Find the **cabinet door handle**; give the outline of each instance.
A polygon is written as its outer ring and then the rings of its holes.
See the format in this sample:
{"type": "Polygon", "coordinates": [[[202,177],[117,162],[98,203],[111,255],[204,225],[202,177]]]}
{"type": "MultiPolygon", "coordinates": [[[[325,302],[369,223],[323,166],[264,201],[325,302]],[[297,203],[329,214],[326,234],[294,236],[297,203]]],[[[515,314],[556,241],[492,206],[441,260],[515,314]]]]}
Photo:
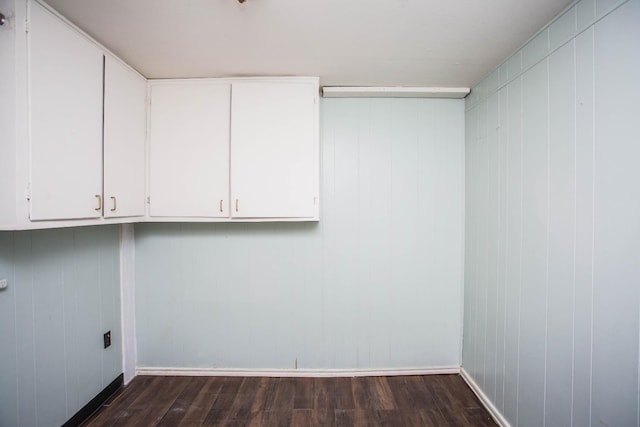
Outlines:
{"type": "Polygon", "coordinates": [[[102,196],[100,195],[95,195],[95,196],[98,200],[98,207],[95,208],[95,211],[101,211],[102,209],[102,196]]]}
{"type": "Polygon", "coordinates": [[[221,199],[219,203],[219,211],[222,212],[223,212],[223,200],[221,199]]]}
{"type": "Polygon", "coordinates": [[[238,208],[239,203],[237,198],[235,201],[235,211],[238,212],[239,208],[239,206],[238,208]]]}
{"type": "Polygon", "coordinates": [[[110,197],[113,203],[112,204],[113,206],[110,210],[113,212],[115,212],[117,208],[117,204],[116,197],[112,196],[110,197]]]}

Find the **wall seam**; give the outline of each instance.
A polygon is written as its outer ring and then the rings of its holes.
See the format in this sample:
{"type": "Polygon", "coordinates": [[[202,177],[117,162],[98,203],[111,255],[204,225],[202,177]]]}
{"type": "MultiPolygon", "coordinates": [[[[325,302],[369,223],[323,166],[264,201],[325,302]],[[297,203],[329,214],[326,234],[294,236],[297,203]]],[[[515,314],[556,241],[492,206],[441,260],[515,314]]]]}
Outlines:
{"type": "Polygon", "coordinates": [[[591,36],[592,60],[592,92],[593,96],[592,105],[592,186],[592,211],[591,259],[591,304],[590,311],[591,323],[590,327],[591,331],[590,338],[590,358],[589,391],[589,427],[592,425],[592,415],[593,369],[593,348],[594,326],[594,303],[595,279],[594,281],[595,268],[594,264],[595,258],[595,212],[596,208],[595,199],[596,194],[595,185],[596,166],[595,159],[596,132],[595,115],[596,96],[595,83],[596,76],[595,69],[595,25],[591,36]]]}
{"type": "MultiPolygon", "coordinates": [[[[38,420],[38,413],[37,370],[36,356],[37,352],[35,333],[35,295],[33,275],[32,269],[30,269],[31,300],[32,320],[32,338],[34,353],[32,356],[33,365],[34,397],[34,416],[37,426],[39,425],[38,420]]],[[[33,232],[29,232],[29,255],[30,259],[33,259],[33,232]]]]}
{"type": "Polygon", "coordinates": [[[523,178],[523,167],[524,163],[523,148],[523,126],[522,122],[523,114],[523,81],[520,77],[520,103],[519,107],[520,125],[520,208],[520,236],[518,286],[519,290],[518,295],[518,341],[516,371],[517,371],[516,386],[516,425],[518,425],[519,413],[520,364],[521,315],[522,297],[522,268],[523,232],[523,202],[524,198],[523,191],[524,187],[523,178]]]}
{"type": "Polygon", "coordinates": [[[550,130],[550,83],[549,60],[546,61],[547,85],[546,90],[547,100],[546,117],[547,133],[546,137],[547,155],[546,163],[547,193],[546,213],[547,217],[546,232],[546,261],[545,284],[545,335],[544,354],[543,401],[543,426],[546,426],[547,392],[547,382],[548,342],[548,327],[549,305],[549,267],[550,245],[550,215],[551,167],[550,130]]]}
{"type": "MultiPolygon", "coordinates": [[[[574,41],[573,46],[573,100],[574,104],[573,113],[573,136],[574,148],[573,152],[574,156],[573,193],[574,191],[573,216],[573,261],[572,294],[572,322],[571,365],[571,387],[570,410],[570,426],[573,426],[574,417],[575,383],[575,327],[576,305],[576,291],[577,231],[577,168],[577,106],[578,102],[577,91],[577,70],[576,45],[574,41]]],[[[577,12],[574,16],[574,25],[577,25],[577,12]]]]}
{"type": "MultiPolygon", "coordinates": [[[[508,188],[508,184],[505,185],[506,192],[505,211],[506,224],[505,237],[505,247],[504,284],[504,301],[505,307],[503,317],[503,328],[504,332],[503,341],[503,349],[504,353],[503,362],[503,371],[505,374],[503,375],[502,394],[502,403],[501,410],[504,411],[505,399],[506,364],[506,344],[507,304],[508,288],[507,283],[509,267],[508,266],[508,259],[510,236],[509,205],[509,201],[508,197],[509,193],[508,188]]],[[[507,140],[506,147],[506,159],[505,182],[508,183],[508,179],[510,175],[510,145],[507,140]]],[[[509,117],[510,110],[505,107],[506,121],[504,125],[506,128],[506,134],[508,137],[510,129],[509,126],[510,122],[509,117]]],[[[505,88],[507,103],[508,105],[509,92],[508,87],[505,88]]]]}
{"type": "MultiPolygon", "coordinates": [[[[14,335],[16,340],[15,351],[15,359],[16,381],[16,388],[15,392],[16,400],[16,420],[18,425],[21,425],[20,420],[20,402],[19,397],[20,383],[17,378],[19,362],[18,347],[17,341],[18,333],[18,316],[16,306],[17,308],[17,292],[13,291],[13,295],[14,317],[14,335]]],[[[15,261],[16,247],[15,243],[16,237],[16,232],[10,232],[12,239],[12,264],[11,262],[12,270],[12,280],[15,284],[16,270],[16,265],[15,261]]]]}

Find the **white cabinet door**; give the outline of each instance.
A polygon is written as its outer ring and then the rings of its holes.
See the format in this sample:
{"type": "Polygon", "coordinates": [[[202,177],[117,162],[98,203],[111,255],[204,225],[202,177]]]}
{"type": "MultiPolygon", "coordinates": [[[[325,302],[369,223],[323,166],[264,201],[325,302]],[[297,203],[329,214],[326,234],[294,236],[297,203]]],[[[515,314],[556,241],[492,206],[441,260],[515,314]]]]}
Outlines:
{"type": "Polygon", "coordinates": [[[228,185],[230,89],[230,85],[225,83],[184,83],[151,84],[149,168],[150,217],[229,217],[229,192],[228,185]]]}
{"type": "Polygon", "coordinates": [[[232,216],[238,218],[262,218],[313,217],[315,210],[315,182],[317,159],[316,127],[317,107],[316,103],[317,85],[309,82],[294,82],[249,82],[233,83],[232,91],[231,152],[231,176],[232,216]]]}
{"type": "Polygon", "coordinates": [[[146,124],[146,80],[107,54],[105,61],[104,126],[104,217],[128,217],[145,215],[145,146],[146,124]]]}
{"type": "Polygon", "coordinates": [[[31,189],[30,218],[34,220],[95,218],[103,214],[99,204],[102,192],[102,130],[103,54],[96,46],[35,2],[31,2],[29,41],[30,141],[31,157],[30,161],[31,189]]]}

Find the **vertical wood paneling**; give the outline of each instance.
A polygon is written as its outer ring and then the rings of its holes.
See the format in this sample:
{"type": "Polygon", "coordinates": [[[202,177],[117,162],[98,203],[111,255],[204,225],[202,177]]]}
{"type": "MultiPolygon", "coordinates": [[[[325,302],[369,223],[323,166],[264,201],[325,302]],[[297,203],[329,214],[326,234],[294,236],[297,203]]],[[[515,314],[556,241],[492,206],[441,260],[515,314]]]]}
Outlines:
{"type": "Polygon", "coordinates": [[[13,285],[15,280],[14,267],[14,233],[0,233],[0,279],[6,279],[9,285],[6,289],[0,291],[0,343],[0,359],[4,367],[0,370],[0,425],[19,425],[18,418],[18,406],[17,385],[18,387],[16,350],[17,344],[17,331],[15,326],[16,312],[16,289],[13,285]]]}
{"type": "Polygon", "coordinates": [[[545,357],[546,335],[548,235],[548,94],[546,89],[548,82],[548,61],[542,61],[523,75],[523,178],[522,182],[523,202],[522,271],[521,305],[520,314],[519,373],[518,405],[519,409],[519,420],[528,424],[538,425],[543,423],[545,357]]]}
{"type": "Polygon", "coordinates": [[[35,371],[36,407],[39,423],[51,422],[53,424],[63,424],[66,420],[67,404],[66,397],[65,334],[64,275],[65,271],[63,254],[68,252],[73,244],[73,235],[62,230],[53,229],[32,233],[33,279],[35,285],[33,295],[35,358],[35,371]],[[63,383],[65,392],[60,392],[60,387],[63,383]]]}
{"type": "Polygon", "coordinates": [[[496,395],[497,332],[498,270],[499,232],[499,180],[499,95],[495,91],[487,100],[487,139],[485,144],[487,153],[487,187],[486,191],[487,221],[487,259],[486,322],[486,340],[484,373],[486,380],[485,391],[494,400],[496,395]]]}
{"type": "Polygon", "coordinates": [[[624,425],[637,425],[638,357],[640,249],[640,172],[637,161],[640,157],[640,130],[638,126],[640,90],[638,83],[640,72],[640,1],[633,0],[626,3],[595,25],[594,63],[595,85],[595,173],[594,262],[592,391],[592,426],[598,423],[624,425]]]}
{"type": "Polygon", "coordinates": [[[594,200],[593,190],[594,172],[594,124],[593,27],[576,37],[575,43],[576,55],[576,118],[575,122],[576,138],[575,155],[576,183],[575,276],[573,331],[573,425],[578,426],[589,425],[591,402],[591,363],[593,284],[593,222],[594,200]]]}
{"type": "Polygon", "coordinates": [[[17,360],[17,370],[18,420],[20,424],[29,425],[37,425],[36,394],[35,351],[34,325],[35,321],[34,304],[34,285],[33,272],[31,268],[32,256],[32,250],[31,233],[12,233],[14,237],[14,260],[15,276],[13,286],[16,293],[16,318],[14,326],[17,332],[17,346],[16,350],[17,360]]]}
{"type": "Polygon", "coordinates": [[[473,180],[467,180],[466,197],[467,236],[465,290],[465,330],[463,336],[463,366],[512,425],[582,426],[611,425],[637,425],[640,421],[640,299],[637,279],[640,275],[640,201],[638,194],[640,172],[636,165],[640,153],[637,120],[640,115],[639,55],[640,33],[640,1],[616,2],[583,0],[547,29],[552,48],[558,48],[544,59],[544,32],[504,63],[516,65],[524,58],[525,68],[541,59],[535,66],[526,70],[501,90],[505,98],[496,107],[491,92],[476,99],[467,114],[467,154],[484,151],[482,129],[499,113],[500,136],[505,135],[506,154],[500,153],[498,169],[505,167],[504,203],[502,182],[495,189],[499,202],[496,206],[484,183],[495,179],[492,169],[474,169],[473,180]],[[504,300],[500,296],[500,274],[495,305],[488,301],[489,311],[482,312],[483,280],[470,266],[481,266],[488,260],[482,245],[473,243],[474,236],[493,235],[492,223],[484,218],[502,217],[504,208],[505,262],[504,300]],[[496,340],[504,346],[503,372],[499,368],[501,355],[497,353],[495,373],[477,366],[479,360],[488,361],[495,337],[477,325],[494,323],[492,308],[504,313],[504,334],[496,332],[496,340]],[[576,29],[582,32],[560,48],[558,45],[576,29]],[[603,18],[616,3],[618,8],[603,18]],[[470,297],[481,303],[467,302],[470,297]]]}
{"type": "Polygon", "coordinates": [[[574,269],[575,231],[575,78],[574,46],[572,41],[551,55],[549,60],[549,238],[546,370],[545,421],[547,425],[571,425],[572,382],[574,269]]]}
{"type": "Polygon", "coordinates": [[[507,86],[508,94],[508,162],[506,166],[508,179],[507,196],[508,200],[507,209],[507,225],[508,231],[507,250],[507,270],[506,274],[507,288],[506,292],[505,365],[505,381],[504,385],[505,393],[504,414],[510,420],[516,421],[518,412],[517,402],[518,394],[518,362],[520,321],[519,314],[521,302],[522,202],[522,80],[520,76],[507,86]]]}
{"type": "MultiPolygon", "coordinates": [[[[476,216],[466,214],[465,219],[465,266],[464,275],[465,279],[464,302],[463,335],[462,362],[469,372],[476,373],[474,362],[476,353],[474,345],[476,337],[474,329],[476,292],[475,286],[477,282],[475,274],[475,263],[476,257],[475,253],[476,235],[478,229],[475,225],[476,216]]],[[[475,212],[477,192],[475,188],[476,182],[476,164],[475,160],[477,148],[476,140],[477,134],[477,107],[466,112],[465,119],[465,207],[467,212],[475,212]]]]}
{"type": "Polygon", "coordinates": [[[500,411],[504,411],[504,406],[506,351],[506,328],[507,270],[508,239],[509,235],[508,208],[509,199],[508,188],[509,184],[508,167],[509,160],[508,129],[508,89],[504,88],[499,91],[499,119],[498,123],[499,129],[499,157],[498,161],[499,175],[499,187],[498,191],[499,201],[499,209],[498,213],[499,223],[498,283],[497,302],[497,336],[496,345],[497,349],[496,372],[496,393],[495,402],[500,411]]]}
{"type": "Polygon", "coordinates": [[[464,115],[462,101],[390,99],[322,99],[322,178],[321,219],[320,223],[201,224],[136,224],[136,284],[138,363],[140,367],[287,369],[300,368],[377,368],[456,365],[460,362],[463,220],[464,115]]]}
{"type": "Polygon", "coordinates": [[[478,231],[476,249],[476,265],[477,291],[475,301],[477,317],[483,320],[475,322],[476,352],[476,366],[479,384],[485,385],[486,343],[486,325],[487,293],[488,259],[488,182],[489,178],[488,169],[487,124],[487,104],[480,104],[478,115],[478,142],[477,165],[478,196],[477,203],[478,231]]]}
{"type": "Polygon", "coordinates": [[[65,422],[121,373],[120,316],[118,276],[118,229],[114,226],[71,229],[57,229],[27,232],[0,232],[0,277],[9,279],[9,287],[0,293],[0,305],[2,320],[0,339],[3,351],[12,352],[12,357],[2,354],[0,395],[0,425],[38,426],[59,425],[65,422]],[[106,350],[102,350],[102,333],[108,329],[112,330],[112,347],[106,350]]]}

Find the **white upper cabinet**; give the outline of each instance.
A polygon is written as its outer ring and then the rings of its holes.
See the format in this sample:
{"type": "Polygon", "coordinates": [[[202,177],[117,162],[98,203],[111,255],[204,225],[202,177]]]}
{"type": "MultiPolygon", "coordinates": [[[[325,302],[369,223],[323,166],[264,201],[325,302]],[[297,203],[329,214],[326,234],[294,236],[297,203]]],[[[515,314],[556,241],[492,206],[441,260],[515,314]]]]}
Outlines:
{"type": "Polygon", "coordinates": [[[215,219],[219,221],[318,220],[318,197],[319,166],[318,112],[318,78],[244,78],[150,81],[149,148],[149,220],[183,221],[215,219]]]}
{"type": "Polygon", "coordinates": [[[226,83],[185,81],[177,82],[151,83],[150,90],[149,187],[149,216],[154,217],[188,217],[212,218],[229,216],[229,136],[230,84],[226,83]]]}
{"type": "Polygon", "coordinates": [[[145,166],[146,110],[146,80],[108,54],[105,59],[104,122],[104,216],[108,218],[141,216],[145,215],[145,166]]]}
{"type": "Polygon", "coordinates": [[[231,135],[231,182],[232,214],[233,218],[317,218],[318,143],[317,138],[317,103],[318,89],[317,80],[281,81],[250,81],[233,83],[232,90],[231,135]]]}
{"type": "Polygon", "coordinates": [[[30,160],[30,220],[49,220],[94,218],[102,216],[102,135],[103,53],[99,48],[40,5],[32,1],[30,23],[29,44],[30,144],[31,155],[30,160]]]}

